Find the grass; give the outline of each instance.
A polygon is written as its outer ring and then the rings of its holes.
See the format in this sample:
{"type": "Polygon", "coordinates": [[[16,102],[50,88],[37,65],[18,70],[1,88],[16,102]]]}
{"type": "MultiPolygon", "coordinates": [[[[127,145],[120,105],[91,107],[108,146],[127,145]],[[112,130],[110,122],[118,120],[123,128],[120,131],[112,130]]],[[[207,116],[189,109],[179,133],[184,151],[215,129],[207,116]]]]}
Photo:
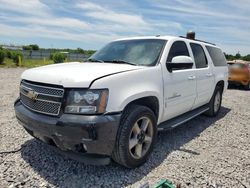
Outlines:
{"type": "Polygon", "coordinates": [[[52,60],[46,59],[26,59],[22,60],[21,64],[19,65],[21,66],[18,66],[14,63],[12,59],[6,58],[5,57],[3,65],[2,63],[1,65],[0,63],[0,67],[7,67],[9,68],[14,67],[12,68],[17,67],[25,67],[29,68],[42,66],[45,65],[53,64],[54,62],[52,60]]]}

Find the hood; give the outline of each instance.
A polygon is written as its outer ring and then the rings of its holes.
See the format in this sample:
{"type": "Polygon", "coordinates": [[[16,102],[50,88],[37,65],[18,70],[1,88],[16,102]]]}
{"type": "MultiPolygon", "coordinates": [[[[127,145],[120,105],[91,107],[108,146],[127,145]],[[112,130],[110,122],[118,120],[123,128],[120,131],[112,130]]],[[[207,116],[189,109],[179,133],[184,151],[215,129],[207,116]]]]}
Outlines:
{"type": "Polygon", "coordinates": [[[71,63],[65,63],[49,65],[41,67],[29,69],[24,72],[20,78],[31,81],[50,84],[61,85],[65,87],[89,87],[92,81],[101,77],[102,77],[122,72],[134,70],[139,69],[144,67],[123,64],[105,63],[90,63],[86,62],[84,63],[76,62],[71,63]]]}

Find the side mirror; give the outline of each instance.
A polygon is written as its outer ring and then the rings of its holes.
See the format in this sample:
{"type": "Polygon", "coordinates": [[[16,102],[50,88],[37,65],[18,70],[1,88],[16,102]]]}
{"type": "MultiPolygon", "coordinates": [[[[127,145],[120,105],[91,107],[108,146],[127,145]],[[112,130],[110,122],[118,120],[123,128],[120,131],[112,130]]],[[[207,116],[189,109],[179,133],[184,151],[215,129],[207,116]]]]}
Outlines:
{"type": "Polygon", "coordinates": [[[177,56],[172,59],[172,62],[168,62],[167,61],[166,66],[169,72],[172,72],[174,70],[191,69],[194,63],[192,58],[187,56],[177,56]]]}

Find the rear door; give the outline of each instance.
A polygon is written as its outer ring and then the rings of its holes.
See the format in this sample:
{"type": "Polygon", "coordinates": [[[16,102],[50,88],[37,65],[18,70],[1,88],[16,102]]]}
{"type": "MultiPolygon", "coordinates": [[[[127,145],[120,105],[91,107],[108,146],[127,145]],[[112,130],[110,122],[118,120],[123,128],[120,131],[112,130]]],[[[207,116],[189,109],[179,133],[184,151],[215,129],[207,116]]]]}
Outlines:
{"type": "Polygon", "coordinates": [[[208,63],[208,60],[205,53],[203,46],[197,43],[190,43],[190,45],[192,52],[193,57],[195,64],[196,80],[197,88],[196,86],[197,93],[197,97],[193,106],[193,109],[208,103],[212,95],[213,91],[214,79],[214,75],[212,69],[211,63],[208,63]]]}
{"type": "MultiPolygon", "coordinates": [[[[164,113],[164,120],[167,120],[189,111],[192,107],[196,96],[196,84],[195,71],[193,68],[181,70],[175,70],[170,73],[165,66],[163,69],[164,89],[165,106],[164,113]]],[[[167,58],[167,62],[171,62],[173,57],[184,55],[185,56],[190,56],[190,51],[188,50],[186,42],[182,41],[174,41],[171,46],[167,58]]]]}

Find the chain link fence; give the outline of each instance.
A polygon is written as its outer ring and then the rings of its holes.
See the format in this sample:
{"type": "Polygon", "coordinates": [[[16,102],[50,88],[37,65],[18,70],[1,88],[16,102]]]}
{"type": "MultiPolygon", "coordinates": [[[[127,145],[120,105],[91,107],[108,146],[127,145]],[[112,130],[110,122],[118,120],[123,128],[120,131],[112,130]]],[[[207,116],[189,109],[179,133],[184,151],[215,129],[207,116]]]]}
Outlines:
{"type": "MultiPolygon", "coordinates": [[[[43,58],[49,59],[51,54],[55,53],[53,52],[55,51],[44,50],[32,51],[22,50],[21,53],[23,54],[23,58],[26,59],[45,59],[43,58]]],[[[89,56],[89,55],[78,53],[62,52],[60,52],[66,54],[67,58],[67,60],[74,61],[81,61],[86,60],[89,56]]]]}

